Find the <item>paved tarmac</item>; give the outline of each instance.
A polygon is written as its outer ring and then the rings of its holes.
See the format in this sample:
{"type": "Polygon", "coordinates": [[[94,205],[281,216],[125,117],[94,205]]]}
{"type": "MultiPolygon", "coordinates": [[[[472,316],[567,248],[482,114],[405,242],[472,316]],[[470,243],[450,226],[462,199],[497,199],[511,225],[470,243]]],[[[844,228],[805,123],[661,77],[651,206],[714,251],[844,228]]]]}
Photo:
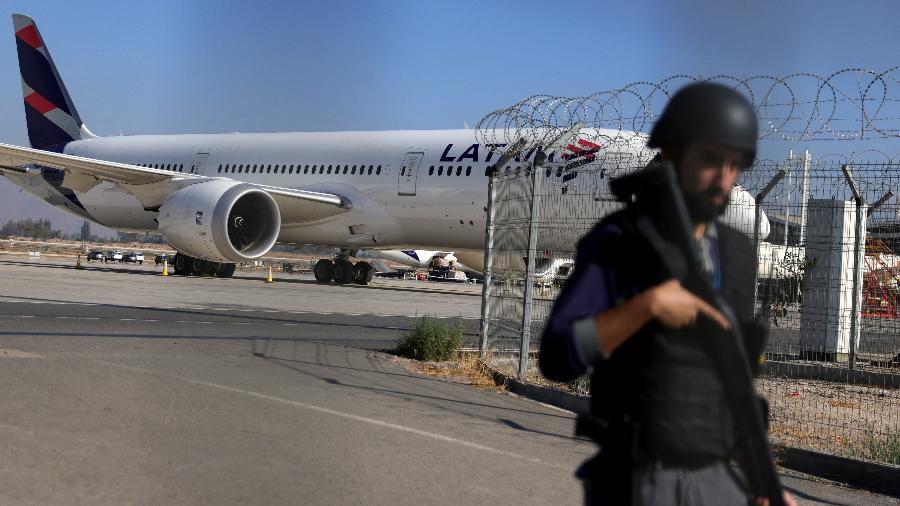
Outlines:
{"type": "MultiPolygon", "coordinates": [[[[580,492],[572,474],[579,463],[595,451],[592,444],[572,437],[573,414],[511,395],[472,387],[464,382],[414,374],[386,352],[417,313],[461,320],[472,330],[479,310],[480,287],[379,280],[372,287],[319,285],[302,276],[285,275],[266,285],[260,273],[228,279],[159,276],[155,266],[93,266],[76,272],[68,262],[0,255],[0,504],[579,504],[580,492]]],[[[896,504],[894,499],[830,485],[800,476],[783,477],[804,504],[896,504]]]]}

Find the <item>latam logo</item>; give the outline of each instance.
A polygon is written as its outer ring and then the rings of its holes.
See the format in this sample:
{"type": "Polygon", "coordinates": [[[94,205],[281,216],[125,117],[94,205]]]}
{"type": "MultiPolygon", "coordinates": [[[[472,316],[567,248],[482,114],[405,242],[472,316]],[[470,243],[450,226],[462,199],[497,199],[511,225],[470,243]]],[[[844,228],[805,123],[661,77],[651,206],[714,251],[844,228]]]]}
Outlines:
{"type": "MultiPolygon", "coordinates": [[[[490,163],[500,148],[506,147],[508,144],[487,144],[483,145],[476,143],[470,145],[458,154],[454,153],[454,144],[448,144],[441,155],[440,162],[462,162],[468,160],[472,162],[484,161],[490,163]]],[[[599,144],[583,139],[578,139],[575,144],[568,144],[564,150],[568,151],[560,157],[564,160],[570,162],[578,160],[588,163],[594,160],[601,147],[599,144]]],[[[536,153],[543,153],[543,148],[539,145],[525,152],[524,157],[521,153],[514,158],[515,162],[529,161],[536,153]]],[[[547,161],[553,163],[557,152],[553,151],[547,154],[547,161]]]]}
{"type": "Polygon", "coordinates": [[[596,154],[600,149],[600,145],[580,138],[577,142],[578,146],[572,144],[568,144],[565,149],[570,152],[561,156],[565,160],[574,160],[582,157],[588,161],[594,161],[596,154]]]}
{"type": "Polygon", "coordinates": [[[198,210],[196,213],[195,221],[198,226],[202,225],[203,221],[203,211],[198,210]]]}

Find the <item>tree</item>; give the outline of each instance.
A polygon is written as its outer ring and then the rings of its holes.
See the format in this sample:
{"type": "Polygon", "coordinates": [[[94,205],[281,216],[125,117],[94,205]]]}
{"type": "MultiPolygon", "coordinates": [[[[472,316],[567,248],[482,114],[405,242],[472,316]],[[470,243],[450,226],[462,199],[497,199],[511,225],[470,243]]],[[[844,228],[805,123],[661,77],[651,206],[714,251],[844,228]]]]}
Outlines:
{"type": "Polygon", "coordinates": [[[85,242],[91,241],[92,236],[91,234],[90,225],[88,221],[84,220],[81,228],[80,239],[85,242]]]}

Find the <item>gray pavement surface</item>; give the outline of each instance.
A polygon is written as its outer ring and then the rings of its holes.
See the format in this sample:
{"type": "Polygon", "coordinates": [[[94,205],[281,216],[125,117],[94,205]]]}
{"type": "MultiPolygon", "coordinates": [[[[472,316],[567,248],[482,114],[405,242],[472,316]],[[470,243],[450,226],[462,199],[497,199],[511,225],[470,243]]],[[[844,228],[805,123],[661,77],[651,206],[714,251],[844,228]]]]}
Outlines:
{"type": "MultiPolygon", "coordinates": [[[[0,504],[579,504],[580,493],[572,472],[594,449],[592,444],[572,437],[574,415],[509,394],[474,388],[463,381],[417,375],[385,352],[417,313],[462,320],[470,327],[479,313],[479,287],[381,280],[371,287],[319,285],[301,276],[284,275],[265,285],[261,272],[232,279],[161,277],[153,266],[99,266],[75,271],[69,262],[0,255],[0,504]]],[[[784,483],[806,504],[897,504],[895,499],[845,488],[800,475],[784,475],[784,483]]]]}

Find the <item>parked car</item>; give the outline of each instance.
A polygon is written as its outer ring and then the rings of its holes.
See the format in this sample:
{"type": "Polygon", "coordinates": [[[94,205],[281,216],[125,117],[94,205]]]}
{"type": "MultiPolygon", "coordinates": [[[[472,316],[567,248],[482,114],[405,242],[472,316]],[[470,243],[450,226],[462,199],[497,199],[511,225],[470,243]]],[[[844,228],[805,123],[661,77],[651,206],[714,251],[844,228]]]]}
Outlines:
{"type": "Polygon", "coordinates": [[[172,262],[173,257],[169,255],[165,254],[160,254],[155,257],[155,264],[157,265],[161,264],[165,261],[168,261],[169,264],[173,263],[172,262]]]}
{"type": "Polygon", "coordinates": [[[140,252],[132,252],[124,255],[122,261],[130,263],[137,263],[142,264],[144,260],[144,255],[140,252]]]}
{"type": "Polygon", "coordinates": [[[122,262],[123,258],[123,253],[120,251],[108,251],[106,255],[105,261],[107,262],[112,261],[117,261],[122,262]]]}
{"type": "Polygon", "coordinates": [[[106,257],[105,253],[101,251],[90,251],[87,255],[86,259],[89,263],[92,260],[105,261],[106,257]]]}

